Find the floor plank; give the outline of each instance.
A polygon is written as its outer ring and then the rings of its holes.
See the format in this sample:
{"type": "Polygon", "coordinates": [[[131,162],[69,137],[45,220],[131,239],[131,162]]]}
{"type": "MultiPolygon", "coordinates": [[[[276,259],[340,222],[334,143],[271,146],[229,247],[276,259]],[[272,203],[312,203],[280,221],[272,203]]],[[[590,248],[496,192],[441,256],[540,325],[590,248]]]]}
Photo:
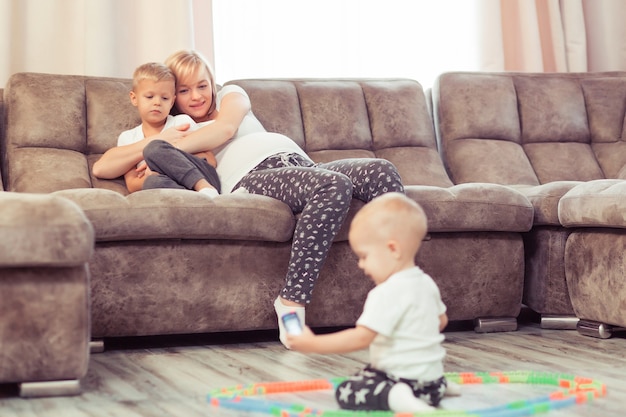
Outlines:
{"type": "MultiPolygon", "coordinates": [[[[265,381],[288,381],[327,378],[352,374],[367,362],[367,351],[362,351],[344,355],[306,355],[285,350],[276,340],[274,332],[256,332],[243,334],[186,336],[108,340],[106,352],[91,355],[88,375],[82,380],[83,393],[78,397],[31,399],[20,399],[11,386],[0,386],[0,416],[13,417],[49,416],[92,417],[201,416],[254,417],[266,415],[213,407],[206,402],[206,395],[215,388],[265,381]]],[[[548,417],[583,416],[623,416],[626,403],[626,383],[624,375],[626,339],[620,334],[604,341],[580,335],[575,331],[542,329],[535,321],[520,322],[519,331],[503,333],[479,334],[460,325],[445,331],[446,371],[457,372],[528,370],[565,373],[593,378],[607,384],[608,395],[591,403],[547,413],[548,417]]],[[[471,410],[485,408],[515,400],[532,398],[554,391],[554,387],[503,384],[463,386],[461,397],[443,399],[442,408],[452,410],[471,410]]],[[[289,394],[271,397],[278,401],[296,402],[328,409],[336,409],[332,391],[305,394],[289,394]]]]}

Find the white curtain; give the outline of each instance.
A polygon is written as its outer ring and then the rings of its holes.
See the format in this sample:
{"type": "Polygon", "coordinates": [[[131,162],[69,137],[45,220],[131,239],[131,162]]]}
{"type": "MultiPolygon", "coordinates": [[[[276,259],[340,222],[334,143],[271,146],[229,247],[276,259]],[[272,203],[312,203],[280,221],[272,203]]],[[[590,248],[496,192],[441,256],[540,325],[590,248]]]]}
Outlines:
{"type": "Polygon", "coordinates": [[[418,80],[425,86],[431,83],[440,72],[452,70],[478,70],[478,24],[476,3],[468,0],[273,0],[213,0],[215,47],[215,70],[218,83],[239,78],[314,77],[406,77],[418,80]]]}
{"type": "Polygon", "coordinates": [[[121,77],[130,78],[135,67],[147,61],[162,61],[171,53],[181,49],[197,49],[213,60],[212,13],[211,0],[0,0],[0,87],[4,86],[12,73],[25,71],[34,72],[121,77]]]}

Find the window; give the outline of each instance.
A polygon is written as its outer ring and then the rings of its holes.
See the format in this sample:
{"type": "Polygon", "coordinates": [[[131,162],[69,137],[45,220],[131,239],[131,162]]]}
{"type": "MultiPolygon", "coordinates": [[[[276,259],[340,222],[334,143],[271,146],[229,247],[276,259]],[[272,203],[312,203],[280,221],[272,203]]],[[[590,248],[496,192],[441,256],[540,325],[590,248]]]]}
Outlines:
{"type": "Polygon", "coordinates": [[[475,2],[468,0],[315,0],[213,0],[215,68],[218,83],[241,78],[324,77],[335,78],[387,78],[402,77],[416,79],[426,88],[430,86],[438,74],[445,71],[478,69],[478,28],[475,2]]]}

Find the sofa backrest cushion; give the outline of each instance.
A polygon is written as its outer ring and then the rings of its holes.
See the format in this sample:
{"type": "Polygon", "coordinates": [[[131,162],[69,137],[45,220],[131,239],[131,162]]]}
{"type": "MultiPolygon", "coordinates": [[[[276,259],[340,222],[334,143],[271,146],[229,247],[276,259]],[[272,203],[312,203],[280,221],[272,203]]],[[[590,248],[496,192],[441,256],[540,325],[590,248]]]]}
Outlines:
{"type": "Polygon", "coordinates": [[[491,182],[510,185],[515,184],[537,185],[557,181],[585,181],[604,178],[616,178],[626,163],[626,146],[624,130],[626,104],[626,72],[565,74],[544,73],[540,74],[516,73],[459,73],[442,73],[433,87],[433,108],[439,148],[452,180],[456,183],[479,182],[491,182]]]}
{"type": "MultiPolygon", "coordinates": [[[[265,80],[236,80],[250,94],[253,110],[267,130],[286,134],[305,149],[314,160],[321,162],[350,157],[385,157],[397,166],[405,183],[448,187],[452,185],[438,153],[432,120],[422,87],[418,82],[406,79],[372,80],[265,80]]],[[[7,190],[24,192],[48,192],[77,188],[104,188],[127,194],[123,180],[111,181],[99,180],[91,175],[91,168],[102,153],[116,144],[119,133],[140,123],[136,109],[130,103],[128,95],[132,80],[100,77],[27,73],[17,73],[10,78],[6,88],[7,120],[5,142],[4,172],[7,190]]]]}
{"type": "Polygon", "coordinates": [[[137,111],[131,104],[128,96],[131,86],[130,80],[94,77],[29,73],[17,73],[10,77],[5,90],[6,120],[6,129],[4,141],[5,153],[3,163],[7,190],[26,192],[50,192],[63,189],[96,187],[107,188],[126,193],[123,181],[101,181],[91,176],[91,167],[105,150],[116,145],[119,133],[140,123],[137,111]]]}
{"type": "Polygon", "coordinates": [[[432,120],[422,87],[417,81],[405,79],[366,80],[292,79],[278,80],[234,80],[226,84],[236,84],[245,89],[251,99],[252,110],[267,130],[284,134],[295,141],[317,162],[325,162],[342,158],[369,157],[385,158],[396,165],[406,185],[418,184],[447,187],[452,185],[438,153],[432,120]]]}

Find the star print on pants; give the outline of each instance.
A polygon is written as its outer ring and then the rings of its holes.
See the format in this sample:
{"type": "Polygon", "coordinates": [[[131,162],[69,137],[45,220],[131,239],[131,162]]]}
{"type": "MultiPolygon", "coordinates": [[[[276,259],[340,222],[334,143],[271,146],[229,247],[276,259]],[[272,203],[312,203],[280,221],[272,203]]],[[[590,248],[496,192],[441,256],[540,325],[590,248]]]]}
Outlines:
{"type": "Polygon", "coordinates": [[[367,388],[363,388],[356,392],[355,393],[355,405],[357,405],[361,403],[365,404],[366,402],[366,395],[371,391],[367,388]]]}
{"type": "Polygon", "coordinates": [[[351,384],[346,384],[345,386],[341,387],[339,387],[340,394],[339,399],[341,402],[347,403],[349,400],[349,398],[352,393],[351,384]]]}

